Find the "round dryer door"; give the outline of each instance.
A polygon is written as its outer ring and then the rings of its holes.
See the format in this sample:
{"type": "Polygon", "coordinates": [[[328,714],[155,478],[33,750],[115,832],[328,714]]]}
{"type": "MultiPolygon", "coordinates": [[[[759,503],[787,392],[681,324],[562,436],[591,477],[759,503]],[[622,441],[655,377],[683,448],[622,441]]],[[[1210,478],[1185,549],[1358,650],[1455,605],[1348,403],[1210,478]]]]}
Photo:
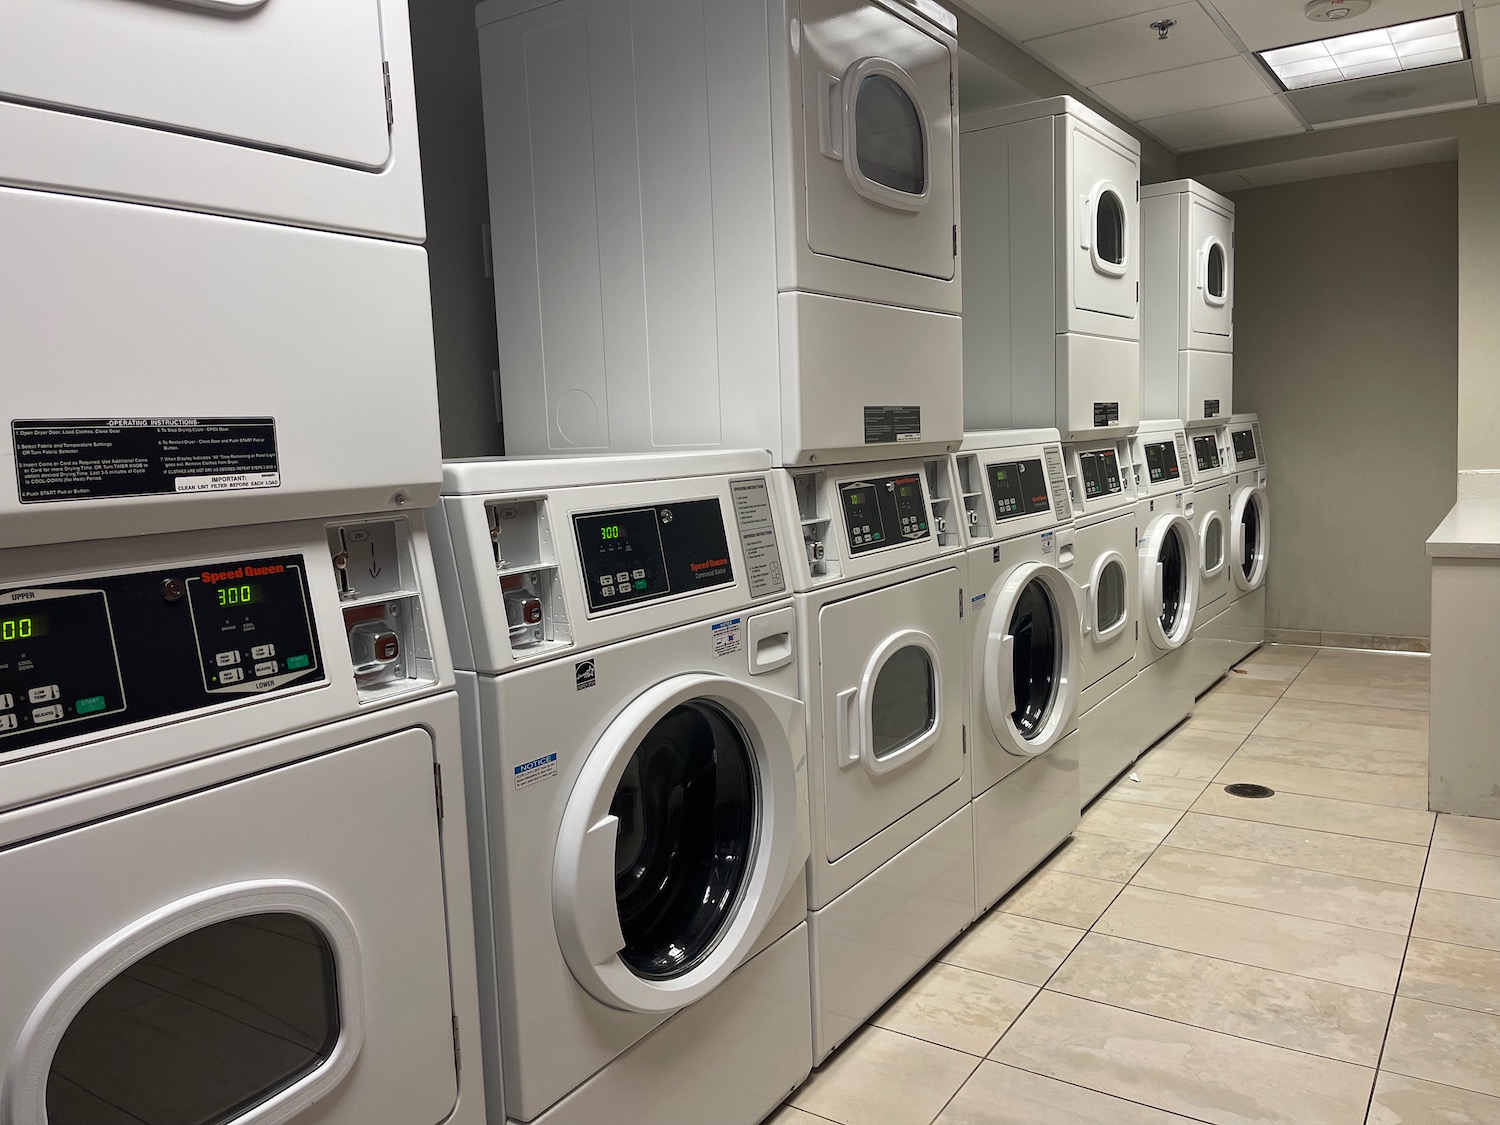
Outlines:
{"type": "Polygon", "coordinates": [[[1017,756],[1036,756],[1051,748],[1068,728],[1077,706],[1080,652],[1081,622],[1076,586],[1064,573],[1047,563],[1029,563],[1016,568],[989,596],[992,607],[984,651],[983,688],[987,720],[998,743],[1017,756]]]}
{"type": "Polygon", "coordinates": [[[1199,539],[1199,556],[1201,561],[1202,575],[1205,580],[1213,579],[1223,572],[1226,564],[1227,535],[1224,517],[1217,511],[1210,511],[1205,514],[1200,530],[1199,539]]]}
{"type": "Polygon", "coordinates": [[[564,811],[553,864],[553,912],[561,949],[577,981],[601,1002],[624,1010],[666,1013],[690,1004],[713,989],[744,961],[807,860],[804,711],[801,702],[723,677],[691,673],[666,681],[631,702],[611,724],[585,763],[564,811]]]}
{"type": "Polygon", "coordinates": [[[1190,522],[1180,514],[1173,513],[1160,517],[1150,525],[1142,541],[1140,554],[1143,589],[1143,617],[1153,643],[1160,649],[1168,650],[1181,647],[1190,637],[1199,594],[1198,539],[1190,522]]]}
{"type": "Polygon", "coordinates": [[[1233,499],[1231,516],[1233,564],[1231,570],[1236,585],[1241,592],[1249,592],[1259,588],[1264,582],[1268,566],[1269,518],[1267,496],[1264,488],[1258,486],[1241,490],[1233,499]]]}

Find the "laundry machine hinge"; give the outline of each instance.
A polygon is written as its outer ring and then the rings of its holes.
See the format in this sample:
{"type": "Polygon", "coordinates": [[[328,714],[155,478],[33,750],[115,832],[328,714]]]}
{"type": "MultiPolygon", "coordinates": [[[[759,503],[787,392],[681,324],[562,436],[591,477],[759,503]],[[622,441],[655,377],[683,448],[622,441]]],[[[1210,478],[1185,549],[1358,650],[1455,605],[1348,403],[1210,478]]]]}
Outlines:
{"type": "Polygon", "coordinates": [[[444,820],[444,801],[441,768],[440,763],[434,763],[434,776],[436,805],[438,820],[444,820]]]}
{"type": "Polygon", "coordinates": [[[950,69],[949,87],[950,99],[950,108],[954,106],[956,101],[955,76],[950,69]]]}
{"type": "Polygon", "coordinates": [[[958,244],[958,231],[955,223],[952,228],[952,250],[953,256],[957,256],[959,251],[958,244]]]}
{"type": "Polygon", "coordinates": [[[962,620],[965,612],[964,601],[964,592],[961,587],[958,592],[958,608],[960,621],[962,620]]]}
{"type": "Polygon", "coordinates": [[[461,1074],[462,1066],[461,1052],[460,1029],[459,1021],[455,1013],[452,1017],[453,1040],[455,1067],[456,1072],[461,1074]]]}
{"type": "Polygon", "coordinates": [[[963,755],[967,756],[967,729],[966,726],[961,727],[961,745],[963,755]]]}
{"type": "Polygon", "coordinates": [[[389,63],[384,60],[382,64],[387,124],[389,130],[394,124],[394,112],[390,68],[389,63]]]}

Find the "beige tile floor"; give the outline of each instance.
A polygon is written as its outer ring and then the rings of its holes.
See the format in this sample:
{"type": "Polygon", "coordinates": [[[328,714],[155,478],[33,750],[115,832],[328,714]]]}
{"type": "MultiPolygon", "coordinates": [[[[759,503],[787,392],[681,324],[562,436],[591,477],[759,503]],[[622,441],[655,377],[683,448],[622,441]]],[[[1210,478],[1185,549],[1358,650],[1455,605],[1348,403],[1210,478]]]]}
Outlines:
{"type": "Polygon", "coordinates": [[[1276,646],[1259,650],[1200,701],[1193,717],[1159,744],[1087,811],[1075,837],[961,938],[793,1094],[771,1125],[1181,1125],[1495,1125],[1500,1122],[1500,823],[1426,813],[1427,663],[1423,657],[1276,646]],[[1278,791],[1263,801],[1229,797],[1222,788],[1232,781],[1257,781],[1278,791]]]}

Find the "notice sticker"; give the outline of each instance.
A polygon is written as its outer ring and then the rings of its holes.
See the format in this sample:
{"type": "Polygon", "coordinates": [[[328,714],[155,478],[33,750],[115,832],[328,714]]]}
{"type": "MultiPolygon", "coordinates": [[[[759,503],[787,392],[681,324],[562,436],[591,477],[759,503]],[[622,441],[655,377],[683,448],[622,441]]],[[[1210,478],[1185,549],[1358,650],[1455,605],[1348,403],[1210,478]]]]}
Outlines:
{"type": "Polygon", "coordinates": [[[864,444],[908,443],[921,441],[921,406],[868,406],[864,406],[864,444]]]}
{"type": "Polygon", "coordinates": [[[735,617],[711,624],[710,628],[715,659],[741,651],[743,644],[742,618],[735,617]]]}
{"type": "Polygon", "coordinates": [[[1043,554],[1052,554],[1055,546],[1055,532],[1050,531],[1042,534],[1040,538],[1042,551],[1043,554]]]}
{"type": "Polygon", "coordinates": [[[75,420],[16,420],[11,424],[19,499],[24,504],[277,488],[281,486],[275,420],[271,418],[118,418],[75,420]]]}
{"type": "Polygon", "coordinates": [[[553,753],[513,767],[514,789],[519,790],[536,783],[558,776],[558,754],[553,753]]]}

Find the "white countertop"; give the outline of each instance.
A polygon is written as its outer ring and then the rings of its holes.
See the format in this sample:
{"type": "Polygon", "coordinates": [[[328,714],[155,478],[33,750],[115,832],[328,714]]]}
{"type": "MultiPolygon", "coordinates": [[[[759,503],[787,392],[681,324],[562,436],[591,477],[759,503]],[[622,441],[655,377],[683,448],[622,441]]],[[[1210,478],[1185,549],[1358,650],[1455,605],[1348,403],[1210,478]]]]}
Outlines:
{"type": "Polygon", "coordinates": [[[1427,556],[1435,558],[1491,558],[1500,560],[1500,499],[1463,498],[1459,500],[1425,544],[1427,556]]]}

